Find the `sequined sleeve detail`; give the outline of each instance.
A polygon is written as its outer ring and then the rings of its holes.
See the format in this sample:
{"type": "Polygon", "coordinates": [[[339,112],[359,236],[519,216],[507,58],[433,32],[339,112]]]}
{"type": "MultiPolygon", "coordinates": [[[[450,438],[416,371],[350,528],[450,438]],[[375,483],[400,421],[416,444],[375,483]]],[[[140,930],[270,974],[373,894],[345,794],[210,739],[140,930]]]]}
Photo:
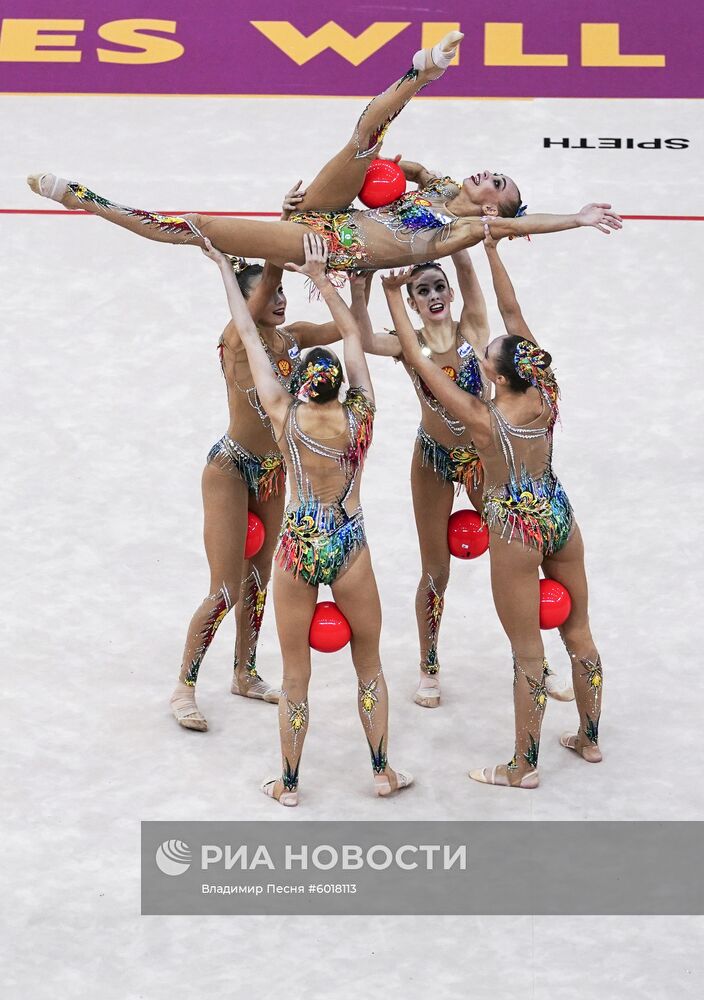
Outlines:
{"type": "Polygon", "coordinates": [[[372,441],[375,407],[360,387],[350,387],[346,395],[344,405],[353,413],[356,423],[356,431],[346,458],[349,463],[358,467],[364,459],[372,441]]]}

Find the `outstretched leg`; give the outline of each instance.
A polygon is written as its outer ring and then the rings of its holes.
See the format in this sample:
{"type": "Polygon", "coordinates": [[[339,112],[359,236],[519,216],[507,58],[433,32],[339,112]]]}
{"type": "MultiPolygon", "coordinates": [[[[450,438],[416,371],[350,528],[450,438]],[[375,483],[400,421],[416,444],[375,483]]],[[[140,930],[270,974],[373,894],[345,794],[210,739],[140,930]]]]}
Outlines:
{"type": "Polygon", "coordinates": [[[412,783],[411,775],[391,769],[388,762],[388,693],[380,659],[381,606],[368,548],[363,548],[346,571],[331,585],[333,597],[340,610],[348,620],[352,634],[351,653],[357,677],[357,706],[371,756],[375,788],[378,795],[385,796],[412,783]]]}
{"type": "Polygon", "coordinates": [[[280,692],[269,685],[258,674],[256,661],[258,641],[263,619],[274,551],[276,547],[283,514],[284,496],[281,492],[264,500],[258,500],[250,494],[248,507],[261,518],[265,533],[264,543],[260,551],[250,560],[244,563],[243,576],[236,616],[237,627],[233,677],[231,693],[278,703],[280,692]]]}
{"type": "Polygon", "coordinates": [[[85,210],[136,234],[157,242],[205,247],[204,238],[208,238],[216,248],[226,253],[240,256],[265,258],[282,266],[289,261],[301,264],[304,259],[302,235],[305,231],[300,225],[287,222],[264,222],[253,220],[227,218],[191,213],[182,216],[168,215],[117,204],[95,193],[83,184],[67,181],[52,174],[42,174],[28,177],[29,187],[36,193],[60,203],[70,210],[85,210]]]}
{"type": "Polygon", "coordinates": [[[375,97],[363,111],[347,144],[326,164],[307,188],[306,196],[297,211],[342,210],[350,205],[361,189],[369,162],[379,151],[388,127],[414,95],[431,81],[438,78],[449,65],[463,36],[458,32],[452,32],[431,50],[423,50],[415,55],[411,69],[379,96],[375,97]]]}
{"type": "Polygon", "coordinates": [[[198,709],[195,699],[195,690],[202,661],[223,619],[236,602],[241,578],[247,519],[247,488],[244,482],[236,476],[222,471],[213,464],[208,464],[203,473],[202,483],[204,514],[204,542],[210,570],[210,592],[195,613],[189,626],[178,683],[171,697],[171,706],[177,720],[185,728],[207,731],[207,722],[198,709]]]}
{"type": "Polygon", "coordinates": [[[591,633],[588,614],[588,589],[584,563],[584,549],[580,529],[576,526],[573,535],[559,553],[544,560],[543,568],[546,575],[564,585],[570,594],[572,604],[570,616],[561,628],[560,633],[572,663],[573,684],[580,723],[577,734],[563,734],[561,741],[562,745],[577,752],[586,760],[592,763],[601,762],[602,756],[598,745],[603,679],[601,660],[591,633]]]}

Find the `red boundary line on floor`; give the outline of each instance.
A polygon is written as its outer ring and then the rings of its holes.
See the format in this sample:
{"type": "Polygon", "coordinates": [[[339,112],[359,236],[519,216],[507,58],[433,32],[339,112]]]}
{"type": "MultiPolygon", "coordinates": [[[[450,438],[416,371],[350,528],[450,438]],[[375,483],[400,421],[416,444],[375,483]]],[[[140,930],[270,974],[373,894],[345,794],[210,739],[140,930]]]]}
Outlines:
{"type": "MultiPolygon", "coordinates": [[[[57,210],[41,209],[0,209],[0,214],[37,215],[51,215],[84,216],[97,214],[81,210],[71,211],[62,208],[57,210]]],[[[704,221],[704,216],[688,215],[629,215],[625,214],[620,217],[627,220],[666,221],[704,221]]],[[[280,212],[242,212],[210,211],[193,213],[212,216],[233,217],[262,217],[279,218],[280,212]]],[[[162,212],[157,214],[184,216],[184,211],[172,212],[162,212]]]]}

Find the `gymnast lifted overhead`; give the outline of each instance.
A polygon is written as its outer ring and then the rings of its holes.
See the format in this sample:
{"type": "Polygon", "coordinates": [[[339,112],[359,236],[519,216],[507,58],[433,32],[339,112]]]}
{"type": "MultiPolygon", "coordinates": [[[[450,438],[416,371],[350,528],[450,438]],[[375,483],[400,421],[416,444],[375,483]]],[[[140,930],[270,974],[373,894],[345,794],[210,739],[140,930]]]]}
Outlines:
{"type": "Polygon", "coordinates": [[[264,258],[274,264],[304,263],[303,234],[315,232],[327,245],[327,267],[332,270],[369,269],[406,266],[451,255],[481,242],[488,219],[494,238],[558,232],[590,225],[605,233],[621,228],[621,220],[608,204],[590,204],[572,215],[526,214],[516,182],[504,174],[481,169],[458,183],[447,177],[438,177],[416,163],[400,163],[407,177],[420,186],[383,208],[360,210],[349,208],[362,186],[368,164],[378,152],[389,125],[418,91],[442,75],[454,56],[463,34],[452,31],[434,48],[417,52],[407,73],[366,106],[347,144],[326,164],[308,187],[306,196],[288,221],[268,222],[193,214],[170,216],[118,204],[91,191],[85,184],[66,180],[50,173],[32,175],[27,179],[32,190],[73,210],[86,210],[146,238],[165,243],[196,245],[204,249],[206,237],[219,251],[239,256],[264,258]]]}

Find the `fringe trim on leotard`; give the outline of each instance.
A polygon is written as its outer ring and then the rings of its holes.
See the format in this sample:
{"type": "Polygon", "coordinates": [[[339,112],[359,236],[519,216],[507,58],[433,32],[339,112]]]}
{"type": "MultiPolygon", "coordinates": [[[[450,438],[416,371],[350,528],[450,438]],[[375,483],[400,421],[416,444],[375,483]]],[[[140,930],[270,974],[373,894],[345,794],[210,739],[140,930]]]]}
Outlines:
{"type": "Polygon", "coordinates": [[[286,513],[275,559],[283,569],[292,573],[296,577],[301,576],[309,585],[316,586],[321,584],[330,585],[348,565],[354,552],[366,545],[363,517],[360,509],[349,518],[340,505],[327,507],[317,501],[312,500],[286,513]]]}
{"type": "Polygon", "coordinates": [[[483,469],[480,457],[473,445],[447,448],[430,436],[421,426],[418,430],[417,438],[419,443],[421,461],[424,466],[429,467],[445,482],[456,485],[456,491],[459,496],[463,486],[467,492],[479,488],[483,475],[483,469]]]}
{"type": "Polygon", "coordinates": [[[354,414],[357,424],[357,431],[355,439],[351,443],[344,459],[351,465],[359,466],[364,459],[372,442],[375,407],[359,387],[350,387],[346,395],[345,404],[354,414]]]}
{"type": "Polygon", "coordinates": [[[270,452],[263,456],[252,453],[228,435],[224,435],[211,449],[207,457],[207,464],[216,463],[224,471],[239,475],[249,490],[258,500],[265,501],[285,488],[286,469],[282,453],[270,452]]]}
{"type": "Polygon", "coordinates": [[[566,494],[559,481],[548,471],[540,479],[531,479],[523,473],[519,482],[488,490],[484,496],[483,517],[490,530],[500,528],[502,538],[506,537],[510,540],[515,536],[520,537],[523,544],[532,546],[546,555],[552,555],[562,548],[570,536],[573,525],[573,512],[566,494]]]}

